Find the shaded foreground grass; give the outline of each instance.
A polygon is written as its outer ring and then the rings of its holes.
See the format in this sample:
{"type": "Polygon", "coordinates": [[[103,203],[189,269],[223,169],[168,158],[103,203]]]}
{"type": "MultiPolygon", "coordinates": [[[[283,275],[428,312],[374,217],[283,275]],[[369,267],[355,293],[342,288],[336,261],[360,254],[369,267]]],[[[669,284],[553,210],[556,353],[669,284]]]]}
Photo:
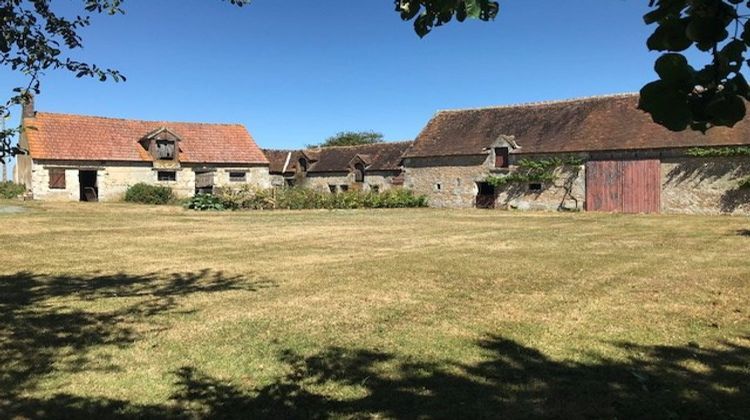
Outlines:
{"type": "Polygon", "coordinates": [[[531,214],[471,211],[412,210],[198,214],[175,209],[117,205],[81,205],[30,204],[30,212],[0,216],[0,417],[279,417],[321,418],[326,417],[745,417],[750,410],[750,283],[748,218],[531,214]]]}

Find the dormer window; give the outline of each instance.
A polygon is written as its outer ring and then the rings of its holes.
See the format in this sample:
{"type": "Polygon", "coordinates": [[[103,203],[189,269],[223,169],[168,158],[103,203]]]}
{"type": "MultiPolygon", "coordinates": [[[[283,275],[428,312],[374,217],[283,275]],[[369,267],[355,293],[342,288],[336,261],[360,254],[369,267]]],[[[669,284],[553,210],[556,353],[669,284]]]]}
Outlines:
{"type": "Polygon", "coordinates": [[[156,140],[156,149],[157,159],[162,160],[174,160],[175,156],[175,142],[170,140],[156,140]]]}
{"type": "Polygon", "coordinates": [[[509,147],[500,147],[494,149],[495,157],[495,168],[509,168],[509,147]]]}
{"type": "Polygon", "coordinates": [[[179,160],[179,142],[181,141],[180,137],[166,127],[162,127],[147,135],[138,142],[150,153],[154,160],[168,160],[175,161],[179,160]]]}
{"type": "Polygon", "coordinates": [[[359,183],[363,183],[365,178],[365,168],[363,164],[362,163],[358,163],[354,165],[355,182],[359,183]]]}

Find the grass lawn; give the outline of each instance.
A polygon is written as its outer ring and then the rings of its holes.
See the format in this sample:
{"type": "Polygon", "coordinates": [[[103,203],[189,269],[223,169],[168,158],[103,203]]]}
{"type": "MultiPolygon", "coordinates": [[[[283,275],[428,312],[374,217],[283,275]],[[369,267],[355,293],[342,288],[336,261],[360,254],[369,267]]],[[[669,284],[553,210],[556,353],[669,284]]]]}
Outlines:
{"type": "Polygon", "coordinates": [[[174,207],[30,203],[25,213],[0,212],[0,418],[108,416],[160,418],[235,417],[366,417],[454,417],[747,418],[750,409],[750,218],[420,210],[194,213],[174,207]]]}

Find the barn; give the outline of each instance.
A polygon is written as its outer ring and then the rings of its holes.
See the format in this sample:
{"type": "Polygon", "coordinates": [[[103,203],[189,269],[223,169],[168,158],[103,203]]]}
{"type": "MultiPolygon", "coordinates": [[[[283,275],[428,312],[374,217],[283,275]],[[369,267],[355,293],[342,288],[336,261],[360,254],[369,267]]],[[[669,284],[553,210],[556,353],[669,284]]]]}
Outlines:
{"type": "Polygon", "coordinates": [[[258,188],[270,188],[269,162],[244,126],[237,124],[216,124],[137,120],[66,114],[36,112],[31,101],[23,109],[23,130],[19,145],[28,153],[17,157],[16,177],[36,199],[58,201],[116,201],[122,199],[128,187],[138,183],[167,186],[179,197],[191,197],[197,192],[210,191],[215,187],[248,185],[258,188]]]}
{"type": "Polygon", "coordinates": [[[638,97],[635,93],[551,102],[438,112],[429,122],[403,156],[405,187],[428,196],[431,205],[437,207],[477,207],[515,209],[577,210],[636,213],[750,214],[750,190],[742,187],[750,175],[750,122],[744,121],[733,128],[713,128],[706,134],[690,131],[675,133],[653,123],[648,115],[637,109],[638,97]]]}
{"type": "Polygon", "coordinates": [[[400,163],[403,153],[412,145],[409,140],[399,142],[387,142],[350,146],[308,148],[303,150],[275,150],[269,149],[263,150],[270,163],[270,172],[274,186],[295,186],[307,188],[322,192],[334,193],[355,190],[378,192],[402,186],[403,177],[400,163]]]}

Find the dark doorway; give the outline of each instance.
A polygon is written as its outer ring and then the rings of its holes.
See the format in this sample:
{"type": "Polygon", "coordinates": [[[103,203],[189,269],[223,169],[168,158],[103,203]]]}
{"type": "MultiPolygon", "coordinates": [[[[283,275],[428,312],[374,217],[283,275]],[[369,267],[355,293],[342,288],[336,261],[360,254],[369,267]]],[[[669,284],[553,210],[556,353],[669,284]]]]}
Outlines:
{"type": "Polygon", "coordinates": [[[80,170],[79,173],[80,197],[80,201],[94,202],[98,201],[97,171],[93,170],[80,170]]]}
{"type": "Polygon", "coordinates": [[[491,209],[495,208],[495,202],[497,197],[496,190],[494,186],[488,183],[482,182],[477,183],[478,189],[478,193],[476,199],[476,207],[478,208],[491,209]]]}

